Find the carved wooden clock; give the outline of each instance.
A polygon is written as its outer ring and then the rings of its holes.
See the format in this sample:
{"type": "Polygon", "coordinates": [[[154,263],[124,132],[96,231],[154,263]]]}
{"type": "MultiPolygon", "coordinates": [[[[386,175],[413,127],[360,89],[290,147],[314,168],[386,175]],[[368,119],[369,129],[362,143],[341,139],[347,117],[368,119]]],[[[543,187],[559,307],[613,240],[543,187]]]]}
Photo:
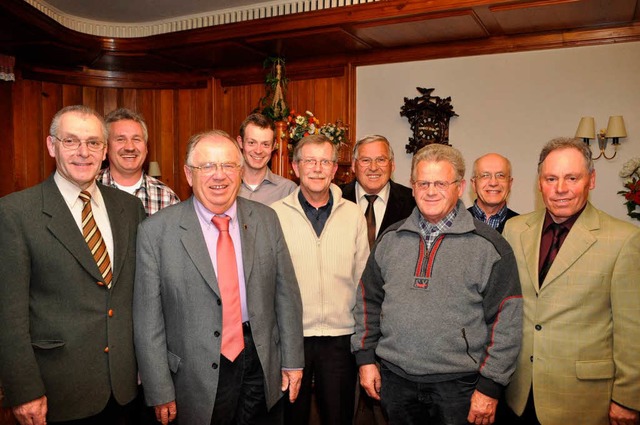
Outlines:
{"type": "Polygon", "coordinates": [[[451,103],[451,96],[444,99],[431,95],[435,88],[428,88],[428,89],[417,87],[417,89],[422,96],[411,99],[404,97],[405,104],[401,108],[400,115],[408,118],[414,136],[409,138],[409,143],[405,147],[407,153],[415,154],[421,148],[426,145],[433,143],[438,143],[448,145],[449,135],[449,121],[452,116],[458,116],[453,110],[451,103]]]}

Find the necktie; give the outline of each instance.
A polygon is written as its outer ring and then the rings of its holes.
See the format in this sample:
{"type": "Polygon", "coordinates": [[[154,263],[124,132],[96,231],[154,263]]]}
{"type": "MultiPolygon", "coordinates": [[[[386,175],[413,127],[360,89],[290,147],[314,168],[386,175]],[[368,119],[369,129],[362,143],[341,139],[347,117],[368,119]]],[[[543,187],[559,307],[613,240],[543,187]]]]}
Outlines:
{"type": "Polygon", "coordinates": [[[365,211],[365,216],[367,224],[367,229],[369,245],[370,249],[372,247],[375,241],[376,237],[376,222],[374,208],[374,204],[378,196],[376,195],[364,195],[367,201],[368,201],[368,205],[365,211]]]}
{"type": "Polygon", "coordinates": [[[229,233],[230,216],[212,216],[212,222],[219,231],[217,243],[217,262],[218,284],[222,300],[222,313],[223,317],[221,354],[231,361],[235,360],[244,347],[241,307],[239,289],[239,281],[234,247],[232,239],[229,233]]]}
{"type": "Polygon", "coordinates": [[[548,252],[544,260],[543,265],[539,274],[539,285],[541,286],[555,258],[559,251],[563,235],[568,231],[564,226],[556,223],[551,223],[551,229],[553,233],[553,238],[548,252]]]}
{"type": "Polygon", "coordinates": [[[81,217],[82,223],[82,230],[84,238],[94,258],[103,277],[107,288],[111,289],[112,277],[112,269],[110,260],[104,240],[94,218],[91,205],[91,194],[86,191],[81,191],[79,197],[83,203],[83,208],[81,217]]]}

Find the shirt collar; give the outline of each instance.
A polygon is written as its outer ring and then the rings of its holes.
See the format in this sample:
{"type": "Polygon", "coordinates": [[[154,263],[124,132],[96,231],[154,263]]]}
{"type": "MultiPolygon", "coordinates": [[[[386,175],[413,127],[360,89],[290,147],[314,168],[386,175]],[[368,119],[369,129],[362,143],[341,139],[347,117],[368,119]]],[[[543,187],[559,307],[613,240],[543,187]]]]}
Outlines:
{"type": "MultiPolygon", "coordinates": [[[[387,205],[390,193],[390,182],[387,183],[380,191],[377,195],[379,199],[381,199],[387,205]]],[[[367,194],[363,187],[356,181],[355,187],[356,193],[356,200],[360,203],[364,198],[367,194]]],[[[363,201],[366,202],[368,201],[363,201]]]]}
{"type": "MultiPolygon", "coordinates": [[[[83,202],[78,198],[82,189],[62,176],[57,170],[54,175],[54,180],[64,199],[69,208],[72,209],[76,202],[83,202]]],[[[103,206],[102,194],[98,189],[95,180],[89,187],[84,190],[90,193],[95,204],[99,206],[103,206]]]]}
{"type": "MultiPolygon", "coordinates": [[[[580,211],[568,218],[568,219],[559,225],[566,228],[568,232],[573,226],[586,207],[586,203],[580,211]]],[[[542,232],[545,233],[554,222],[547,209],[545,213],[545,217],[543,225],[543,229],[542,232]]]]}
{"type": "Polygon", "coordinates": [[[445,231],[451,227],[457,215],[460,203],[458,202],[454,208],[444,217],[438,222],[434,224],[429,222],[424,218],[422,214],[419,214],[419,225],[422,232],[424,236],[435,231],[441,233],[445,231]]]}
{"type": "Polygon", "coordinates": [[[482,209],[478,206],[478,202],[476,198],[472,207],[472,211],[474,216],[482,221],[488,221],[486,220],[494,217],[500,221],[506,218],[508,208],[506,202],[503,206],[497,213],[492,215],[488,217],[482,209]]]}
{"type": "MultiPolygon", "coordinates": [[[[223,215],[221,214],[215,214],[207,209],[194,195],[193,200],[195,210],[199,220],[207,226],[213,225],[211,221],[212,217],[216,215],[223,215]]],[[[228,210],[222,214],[226,215],[230,217],[230,224],[236,223],[237,217],[237,200],[233,202],[233,203],[228,210]]]]}

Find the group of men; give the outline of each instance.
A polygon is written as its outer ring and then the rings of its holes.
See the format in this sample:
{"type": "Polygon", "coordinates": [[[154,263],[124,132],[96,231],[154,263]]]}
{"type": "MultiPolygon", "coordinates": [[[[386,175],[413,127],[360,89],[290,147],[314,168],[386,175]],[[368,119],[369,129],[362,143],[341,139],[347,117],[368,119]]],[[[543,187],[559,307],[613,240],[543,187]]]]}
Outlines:
{"type": "Polygon", "coordinates": [[[148,130],[140,114],[121,108],[103,118],[90,108],[72,105],[55,114],[46,143],[57,169],[43,184],[0,198],[0,380],[7,400],[20,424],[136,424],[142,421],[136,400],[139,380],[155,420],[164,424],[308,424],[314,396],[322,424],[346,424],[355,423],[434,424],[494,424],[497,412],[502,423],[543,424],[638,424],[640,405],[640,229],[604,214],[589,203],[588,196],[596,181],[589,147],[576,139],[554,139],[543,148],[538,165],[538,184],[546,209],[519,216],[505,205],[513,182],[510,161],[495,153],[476,159],[470,181],[478,198],[467,211],[460,199],[466,188],[464,159],[457,149],[442,144],[427,145],[412,157],[411,189],[391,181],[395,159],[389,140],[379,135],[363,137],[354,145],[352,168],[356,180],[339,188],[332,181],[337,170],[337,147],[322,135],[306,136],[294,146],[292,165],[300,186],[269,171],[268,164],[274,149],[274,124],[266,117],[253,113],[242,123],[237,141],[219,129],[193,135],[188,142],[183,171],[194,195],[182,202],[165,184],[141,171],[147,154],[148,130]],[[102,161],[108,157],[110,166],[100,172],[102,161]],[[356,401],[358,379],[363,390],[356,401]]]}

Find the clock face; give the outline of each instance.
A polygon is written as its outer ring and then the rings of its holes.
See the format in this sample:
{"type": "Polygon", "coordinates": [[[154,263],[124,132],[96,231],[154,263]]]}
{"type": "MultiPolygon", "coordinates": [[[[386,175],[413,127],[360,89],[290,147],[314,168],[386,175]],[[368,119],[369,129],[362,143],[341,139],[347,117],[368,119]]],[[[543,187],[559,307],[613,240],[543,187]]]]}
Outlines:
{"type": "Polygon", "coordinates": [[[414,133],[415,137],[420,140],[425,139],[431,141],[438,141],[442,139],[443,133],[442,129],[443,123],[435,119],[435,117],[429,116],[423,116],[418,119],[418,124],[414,133]]]}

